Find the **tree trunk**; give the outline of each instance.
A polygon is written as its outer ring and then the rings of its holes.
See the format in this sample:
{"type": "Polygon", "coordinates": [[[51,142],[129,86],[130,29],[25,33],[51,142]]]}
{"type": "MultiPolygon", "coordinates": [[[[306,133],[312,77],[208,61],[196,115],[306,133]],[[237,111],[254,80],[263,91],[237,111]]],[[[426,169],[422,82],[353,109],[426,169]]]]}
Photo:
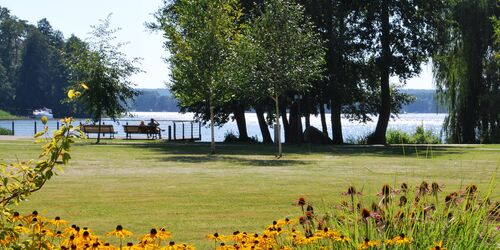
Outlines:
{"type": "Polygon", "coordinates": [[[101,125],[102,119],[100,114],[99,119],[98,132],[96,144],[99,144],[100,143],[101,131],[101,125]]]}
{"type": "Polygon", "coordinates": [[[268,125],[265,119],[264,114],[262,107],[258,106],[259,107],[255,107],[255,109],[258,121],[262,136],[263,140],[263,143],[273,143],[269,130],[268,125]]]}
{"type": "Polygon", "coordinates": [[[240,104],[236,104],[234,108],[234,116],[237,124],[239,135],[239,140],[244,141],[248,141],[249,138],[248,135],[247,131],[245,113],[245,109],[240,104]]]}
{"type": "Polygon", "coordinates": [[[210,100],[210,119],[211,125],[210,123],[211,129],[211,154],[215,154],[215,138],[214,121],[214,106],[212,104],[212,100],[210,100]]]}
{"type": "Polygon", "coordinates": [[[283,125],[284,134],[285,138],[285,142],[289,142],[291,138],[290,137],[290,128],[288,119],[287,114],[286,104],[284,102],[281,107],[281,108],[280,112],[283,125]]]}
{"type": "Polygon", "coordinates": [[[381,37],[381,41],[382,49],[380,66],[381,78],[381,104],[376,129],[374,133],[369,139],[369,144],[386,144],[386,134],[391,112],[391,99],[389,82],[391,63],[390,37],[389,11],[388,0],[384,0],[382,4],[381,21],[382,30],[381,37]]]}
{"type": "MultiPolygon", "coordinates": [[[[303,105],[305,109],[304,115],[305,119],[305,129],[309,128],[311,126],[310,123],[310,119],[311,103],[311,99],[309,95],[306,95],[304,99],[305,100],[304,103],[306,105],[303,105]]],[[[299,113],[301,113],[300,109],[302,108],[299,105],[299,113]]]]}
{"type": "Polygon", "coordinates": [[[286,139],[286,143],[298,143],[299,141],[298,132],[299,134],[299,124],[298,126],[299,120],[298,105],[297,103],[293,103],[290,108],[289,119],[289,129],[288,136],[286,139]]]}
{"type": "Polygon", "coordinates": [[[343,136],[341,122],[341,104],[334,100],[331,100],[331,115],[332,133],[333,143],[336,144],[343,144],[343,136]]]}
{"type": "Polygon", "coordinates": [[[320,112],[320,116],[322,127],[322,131],[324,135],[328,136],[328,133],[326,120],[324,103],[321,101],[319,106],[320,112]]]}
{"type": "Polygon", "coordinates": [[[280,123],[280,117],[279,102],[278,95],[275,96],[276,114],[276,122],[275,135],[276,133],[275,142],[276,142],[278,147],[278,151],[277,158],[281,158],[282,154],[281,134],[280,123]]]}

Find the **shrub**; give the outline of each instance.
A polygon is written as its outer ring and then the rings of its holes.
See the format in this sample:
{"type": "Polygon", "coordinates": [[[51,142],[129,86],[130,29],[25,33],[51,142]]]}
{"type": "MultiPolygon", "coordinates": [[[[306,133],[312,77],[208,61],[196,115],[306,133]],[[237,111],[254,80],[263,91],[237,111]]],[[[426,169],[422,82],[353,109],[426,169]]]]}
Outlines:
{"type": "Polygon", "coordinates": [[[0,135],[12,135],[12,131],[8,129],[2,128],[0,126],[0,135]]]}
{"type": "Polygon", "coordinates": [[[433,134],[432,130],[425,130],[422,124],[421,126],[417,126],[415,132],[412,134],[410,134],[401,130],[388,130],[386,137],[387,144],[437,144],[442,141],[437,136],[433,134]]]}
{"type": "Polygon", "coordinates": [[[361,135],[359,136],[349,136],[345,139],[345,143],[348,144],[366,145],[368,141],[368,137],[371,135],[361,135]]]}
{"type": "Polygon", "coordinates": [[[250,137],[246,139],[240,139],[238,135],[237,135],[232,131],[227,131],[224,136],[224,143],[230,143],[247,142],[258,142],[258,141],[257,137],[250,137]]]}
{"type": "Polygon", "coordinates": [[[423,125],[417,127],[415,132],[412,137],[413,143],[418,144],[436,144],[440,143],[440,139],[436,136],[433,134],[431,130],[425,130],[423,126],[423,125]]]}
{"type": "Polygon", "coordinates": [[[386,140],[388,144],[409,144],[413,143],[412,140],[412,136],[409,134],[401,130],[391,129],[387,131],[386,140]]]}

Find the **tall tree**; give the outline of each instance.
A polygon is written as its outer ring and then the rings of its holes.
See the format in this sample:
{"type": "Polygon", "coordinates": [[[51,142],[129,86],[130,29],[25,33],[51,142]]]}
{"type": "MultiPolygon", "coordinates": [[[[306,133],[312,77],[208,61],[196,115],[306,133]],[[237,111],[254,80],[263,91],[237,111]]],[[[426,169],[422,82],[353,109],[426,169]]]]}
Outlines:
{"type": "Polygon", "coordinates": [[[42,107],[47,105],[50,99],[50,63],[49,59],[50,55],[50,48],[48,42],[43,35],[36,29],[31,28],[25,42],[25,46],[23,50],[22,63],[19,69],[18,74],[16,88],[16,106],[24,110],[31,110],[42,107]]]}
{"type": "Polygon", "coordinates": [[[162,30],[167,38],[166,46],[171,55],[168,61],[170,62],[172,79],[171,89],[173,93],[180,101],[180,105],[186,107],[201,104],[209,109],[211,132],[211,152],[215,154],[215,115],[216,109],[229,101],[231,97],[227,87],[227,80],[225,74],[225,65],[233,47],[241,37],[241,22],[242,12],[237,0],[200,0],[196,1],[186,0],[178,0],[171,3],[165,2],[165,6],[160,9],[156,16],[157,24],[150,25],[151,28],[162,30]]]}
{"type": "Polygon", "coordinates": [[[100,143],[100,130],[102,122],[102,117],[106,116],[114,120],[127,112],[128,101],[138,95],[138,91],[133,89],[133,85],[127,78],[141,70],[136,66],[138,59],[127,59],[121,49],[124,43],[114,43],[115,38],[114,34],[119,30],[110,28],[110,15],[105,20],[101,20],[100,24],[93,27],[92,36],[89,43],[90,47],[87,48],[77,41],[74,41],[74,45],[80,45],[74,47],[74,57],[68,59],[68,63],[72,64],[72,80],[74,84],[72,88],[67,94],[70,99],[75,97],[76,102],[81,104],[85,110],[99,125],[99,130],[97,142],[100,143]]]}
{"type": "Polygon", "coordinates": [[[389,82],[390,76],[397,76],[402,82],[421,73],[421,64],[427,60],[433,48],[436,28],[441,21],[441,14],[445,2],[441,0],[379,0],[375,1],[360,1],[363,15],[359,16],[363,21],[363,34],[365,43],[371,45],[367,51],[368,55],[374,58],[377,66],[380,85],[380,104],[378,121],[375,132],[369,137],[369,143],[385,144],[385,138],[388,124],[391,114],[391,90],[389,82]]]}
{"type": "Polygon", "coordinates": [[[496,142],[500,141],[499,134],[500,110],[497,103],[500,98],[499,74],[498,65],[494,60],[494,54],[498,49],[498,45],[494,44],[494,35],[492,19],[498,18],[499,12],[498,2],[494,0],[462,0],[451,2],[451,6],[445,14],[449,21],[442,29],[439,51],[434,57],[434,73],[439,92],[448,106],[449,114],[445,121],[444,128],[449,142],[458,143],[496,142]]]}
{"type": "Polygon", "coordinates": [[[324,63],[324,53],[321,39],[317,34],[309,18],[305,16],[303,7],[291,1],[285,0],[271,0],[262,4],[259,13],[250,23],[249,31],[238,49],[238,55],[234,61],[233,67],[243,85],[242,89],[248,94],[254,97],[270,97],[274,100],[275,106],[276,136],[275,141],[278,146],[277,156],[281,157],[282,153],[280,121],[280,107],[281,99],[287,92],[291,91],[300,93],[308,88],[312,81],[320,79],[324,63]]]}

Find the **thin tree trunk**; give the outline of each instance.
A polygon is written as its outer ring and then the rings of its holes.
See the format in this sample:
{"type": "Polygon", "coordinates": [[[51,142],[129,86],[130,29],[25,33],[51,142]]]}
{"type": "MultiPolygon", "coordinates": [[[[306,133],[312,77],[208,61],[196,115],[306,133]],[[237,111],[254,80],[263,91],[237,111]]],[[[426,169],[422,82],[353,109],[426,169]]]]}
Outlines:
{"type": "Polygon", "coordinates": [[[237,124],[239,135],[239,140],[244,141],[245,141],[249,140],[246,124],[245,111],[241,104],[236,104],[234,108],[234,116],[237,124]]]}
{"type": "Polygon", "coordinates": [[[286,139],[286,143],[299,143],[299,139],[298,135],[299,131],[299,118],[298,107],[298,103],[293,103],[290,108],[289,119],[289,129],[288,136],[286,139]]]}
{"type": "Polygon", "coordinates": [[[283,125],[285,139],[285,143],[289,142],[291,138],[290,137],[290,127],[289,120],[287,116],[286,105],[287,104],[283,103],[280,111],[281,113],[281,117],[283,125]]]}
{"type": "Polygon", "coordinates": [[[382,50],[380,67],[381,75],[381,104],[376,129],[372,137],[369,142],[371,144],[386,144],[386,134],[391,112],[391,100],[389,80],[390,74],[391,61],[390,36],[389,11],[388,0],[384,0],[382,4],[381,23],[382,28],[381,39],[382,50]]]}
{"type": "Polygon", "coordinates": [[[270,134],[268,125],[265,119],[264,114],[262,107],[258,106],[259,107],[255,107],[256,114],[258,119],[258,121],[262,136],[263,140],[263,143],[273,143],[273,141],[270,134]]]}
{"type": "Polygon", "coordinates": [[[212,100],[210,100],[210,119],[211,125],[210,123],[211,129],[211,154],[215,154],[215,138],[214,121],[214,106],[212,104],[212,100]]]}
{"type": "Polygon", "coordinates": [[[98,134],[96,144],[99,144],[100,143],[101,131],[101,124],[102,120],[100,115],[99,117],[98,130],[98,134]]]}
{"type": "Polygon", "coordinates": [[[282,153],[281,136],[280,121],[279,98],[278,100],[279,96],[277,95],[275,96],[276,114],[276,133],[275,131],[276,136],[275,140],[278,146],[278,152],[277,157],[281,159],[282,153]]]}
{"type": "Polygon", "coordinates": [[[325,136],[328,136],[327,124],[326,122],[325,109],[323,101],[322,103],[321,101],[319,107],[320,111],[320,115],[322,127],[322,131],[325,136]]]}
{"type": "Polygon", "coordinates": [[[341,106],[337,101],[333,100],[331,100],[331,117],[332,131],[333,143],[336,144],[343,144],[343,136],[341,122],[341,106]]]}

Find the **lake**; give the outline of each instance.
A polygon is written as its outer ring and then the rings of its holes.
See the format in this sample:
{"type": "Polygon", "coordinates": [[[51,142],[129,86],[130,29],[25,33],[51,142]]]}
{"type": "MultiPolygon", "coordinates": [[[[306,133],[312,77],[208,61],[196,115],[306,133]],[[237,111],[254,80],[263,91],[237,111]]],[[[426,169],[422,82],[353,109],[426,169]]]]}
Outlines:
{"type": "MultiPolygon", "coordinates": [[[[195,137],[201,132],[202,141],[210,141],[210,128],[205,126],[199,127],[199,124],[189,122],[193,117],[191,113],[182,114],[175,112],[132,112],[133,118],[126,118],[113,122],[109,120],[103,120],[107,124],[113,124],[118,134],[115,136],[119,138],[125,137],[122,126],[126,124],[134,125],[143,120],[147,123],[149,119],[153,118],[160,121],[160,128],[165,129],[175,126],[175,132],[176,138],[182,138],[183,134],[187,139],[193,133],[195,137]],[[172,120],[180,121],[174,124],[172,120]]],[[[408,132],[414,132],[417,126],[423,125],[426,130],[432,130],[434,134],[439,136],[446,114],[417,113],[400,114],[397,118],[390,120],[389,129],[399,129],[408,132]]],[[[372,122],[362,123],[342,119],[343,134],[345,140],[362,137],[374,131],[377,118],[375,117],[372,122]]],[[[18,120],[14,122],[15,135],[26,136],[30,136],[34,134],[35,124],[35,120],[18,120]]],[[[262,140],[259,126],[255,113],[246,113],[246,118],[248,134],[262,140]]],[[[216,127],[215,137],[216,141],[223,141],[225,134],[230,133],[238,134],[238,130],[235,122],[231,121],[221,127],[216,127]]],[[[321,122],[319,117],[311,116],[311,125],[321,130],[321,122]]],[[[8,120],[0,120],[0,127],[11,129],[12,125],[12,121],[8,120]]],[[[58,119],[48,121],[49,129],[56,129],[58,119]]],[[[331,136],[330,114],[326,114],[329,135],[331,136]]],[[[39,132],[42,127],[42,123],[36,121],[36,127],[39,132]]],[[[84,119],[77,119],[76,125],[80,122],[84,123],[89,121],[84,119]]],[[[132,138],[144,138],[144,136],[136,135],[132,138]]],[[[274,129],[270,128],[271,136],[274,129]]],[[[165,130],[164,136],[165,138],[167,133],[165,130]]]]}

